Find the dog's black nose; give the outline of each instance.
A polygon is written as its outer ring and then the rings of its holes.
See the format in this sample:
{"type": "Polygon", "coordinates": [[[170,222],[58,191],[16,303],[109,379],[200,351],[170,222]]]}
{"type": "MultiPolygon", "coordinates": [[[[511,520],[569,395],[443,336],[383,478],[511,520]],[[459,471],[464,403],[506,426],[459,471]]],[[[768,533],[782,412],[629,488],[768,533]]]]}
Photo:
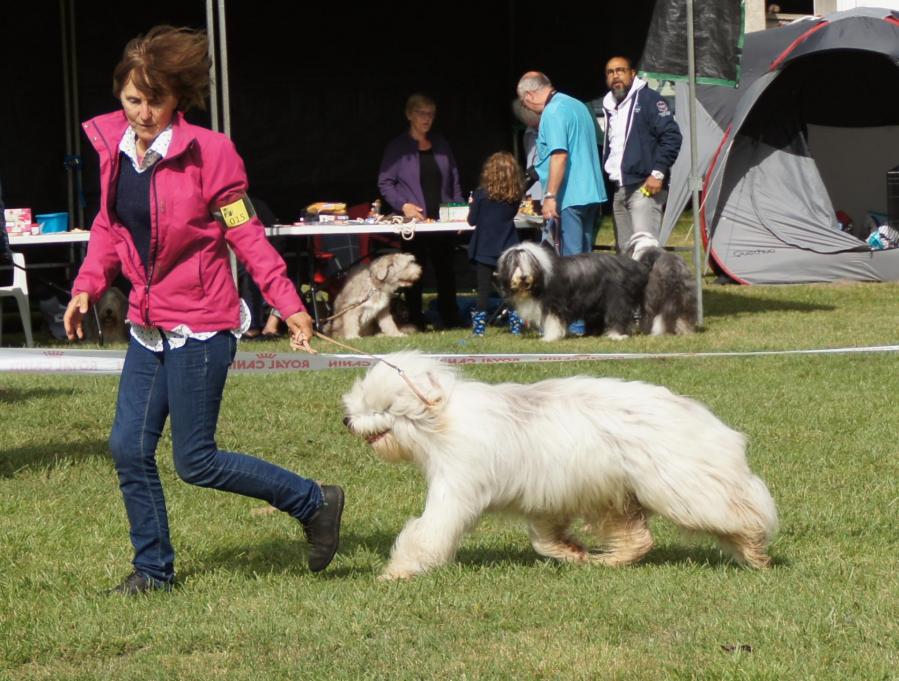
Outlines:
{"type": "Polygon", "coordinates": [[[347,416],[343,418],[343,423],[345,427],[349,428],[350,424],[350,418],[347,416]]]}

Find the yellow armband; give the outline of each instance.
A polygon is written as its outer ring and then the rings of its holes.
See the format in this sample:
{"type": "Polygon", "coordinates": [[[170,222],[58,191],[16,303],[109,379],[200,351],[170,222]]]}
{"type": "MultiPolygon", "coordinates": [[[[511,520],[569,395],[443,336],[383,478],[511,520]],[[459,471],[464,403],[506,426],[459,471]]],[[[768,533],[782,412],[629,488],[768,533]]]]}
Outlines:
{"type": "Polygon", "coordinates": [[[257,214],[248,196],[244,194],[236,198],[232,195],[216,206],[212,213],[216,220],[227,229],[231,229],[236,228],[248,223],[257,214]]]}

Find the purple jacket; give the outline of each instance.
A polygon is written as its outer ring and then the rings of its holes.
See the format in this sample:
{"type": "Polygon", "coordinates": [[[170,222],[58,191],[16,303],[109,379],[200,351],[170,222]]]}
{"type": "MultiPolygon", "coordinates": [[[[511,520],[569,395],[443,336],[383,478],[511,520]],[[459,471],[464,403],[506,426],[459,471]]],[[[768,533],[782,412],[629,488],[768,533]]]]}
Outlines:
{"type": "MultiPolygon", "coordinates": [[[[417,142],[407,131],[389,142],[385,150],[378,176],[378,189],[396,213],[402,213],[402,204],[411,203],[421,207],[426,206],[420,180],[420,165],[417,142]]],[[[441,202],[462,202],[458,169],[448,142],[440,135],[430,135],[434,156],[442,176],[441,195],[441,202]]]]}
{"type": "Polygon", "coordinates": [[[263,226],[257,217],[227,231],[212,217],[211,208],[223,198],[242,195],[248,189],[244,165],[230,140],[224,135],[187,123],[178,112],[172,119],[173,131],[172,142],[165,157],[158,161],[151,172],[151,260],[146,273],[128,229],[117,221],[113,210],[120,159],[118,145],[129,124],[121,110],[92,119],[82,126],[100,156],[101,207],[92,225],[87,254],[72,287],[73,294],[86,291],[94,304],[120,270],[132,283],[128,317],[135,323],[169,330],[181,323],[187,324],[193,332],[220,331],[239,327],[239,299],[230,268],[228,245],[234,250],[260,288],[264,297],[286,317],[304,308],[286,272],[284,261],[266,239],[263,226]]]}

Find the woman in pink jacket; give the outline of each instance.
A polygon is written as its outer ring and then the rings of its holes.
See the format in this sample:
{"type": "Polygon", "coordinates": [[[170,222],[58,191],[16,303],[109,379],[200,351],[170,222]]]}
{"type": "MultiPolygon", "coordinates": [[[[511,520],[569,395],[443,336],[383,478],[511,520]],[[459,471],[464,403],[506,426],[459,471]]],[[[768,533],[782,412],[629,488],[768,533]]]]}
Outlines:
{"type": "Polygon", "coordinates": [[[336,553],[344,494],[339,486],[319,484],[252,456],[217,449],[215,433],[225,380],[239,338],[249,322],[248,309],[240,302],[230,268],[228,246],[234,250],[270,304],[281,311],[297,345],[311,352],[312,323],[286,274],[283,260],[269,244],[248,198],[244,164],[226,136],[187,123],[181,113],[192,106],[203,107],[209,87],[209,61],[205,34],[188,29],[160,26],[129,42],[113,75],[113,90],[123,110],[93,118],[82,126],[100,157],[101,207],[92,227],[87,255],[74,284],[64,323],[70,339],[83,337],[81,319],[120,271],[132,282],[128,316],[132,335],[121,377],[110,444],[128,517],[134,550],[133,571],[114,591],[128,595],[173,587],[175,553],[170,541],[165,502],[154,455],[166,419],[170,417],[174,464],[179,477],[189,483],[262,499],[300,521],[310,542],[309,567],[313,572],[324,569],[336,553]]]}

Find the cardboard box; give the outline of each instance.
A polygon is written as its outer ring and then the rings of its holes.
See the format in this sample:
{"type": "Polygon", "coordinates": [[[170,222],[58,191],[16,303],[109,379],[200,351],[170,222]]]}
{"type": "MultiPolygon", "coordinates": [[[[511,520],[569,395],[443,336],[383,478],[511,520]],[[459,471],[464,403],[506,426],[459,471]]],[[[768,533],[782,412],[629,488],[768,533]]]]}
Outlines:
{"type": "Polygon", "coordinates": [[[11,225],[24,227],[32,225],[32,210],[29,208],[8,208],[4,210],[4,217],[7,227],[11,225]]]}

